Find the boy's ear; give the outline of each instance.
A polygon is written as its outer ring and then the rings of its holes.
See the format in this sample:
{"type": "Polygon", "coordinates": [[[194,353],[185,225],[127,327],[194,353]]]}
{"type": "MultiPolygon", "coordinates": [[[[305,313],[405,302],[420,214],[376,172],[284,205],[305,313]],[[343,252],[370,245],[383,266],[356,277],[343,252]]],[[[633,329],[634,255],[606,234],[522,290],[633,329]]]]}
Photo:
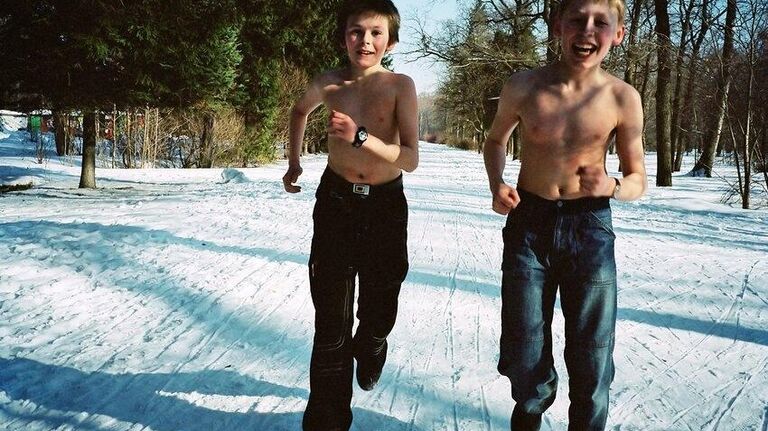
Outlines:
{"type": "Polygon", "coordinates": [[[616,46],[620,45],[623,40],[624,34],[625,36],[626,29],[624,25],[620,25],[617,29],[614,38],[612,42],[612,46],[616,46]]]}
{"type": "Polygon", "coordinates": [[[390,42],[387,47],[386,49],[386,53],[390,53],[394,48],[396,46],[397,42],[390,42]]]}
{"type": "Polygon", "coordinates": [[[553,21],[553,25],[552,27],[554,36],[558,39],[561,35],[561,18],[558,13],[554,18],[553,21]]]}

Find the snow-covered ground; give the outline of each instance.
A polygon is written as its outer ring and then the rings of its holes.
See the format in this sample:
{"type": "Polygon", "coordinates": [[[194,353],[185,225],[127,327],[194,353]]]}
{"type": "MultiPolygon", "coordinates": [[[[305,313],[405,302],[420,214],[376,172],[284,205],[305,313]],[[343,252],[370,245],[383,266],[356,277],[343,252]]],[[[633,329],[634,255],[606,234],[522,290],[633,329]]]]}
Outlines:
{"type": "MultiPolygon", "coordinates": [[[[39,165],[25,132],[0,132],[0,183],[33,182],[36,188],[0,196],[0,430],[298,430],[307,396],[313,313],[307,278],[313,195],[326,160],[320,156],[304,157],[303,193],[284,194],[280,180],[286,163],[235,172],[219,170],[97,170],[98,190],[77,190],[79,171],[76,160],[60,160],[52,153],[39,165]]],[[[638,202],[614,204],[620,284],[615,380],[611,392],[609,430],[768,430],[768,209],[746,211],[721,204],[724,180],[676,177],[672,188],[650,187],[647,196],[638,202]]],[[[504,218],[491,212],[482,159],[478,154],[422,143],[420,169],[404,178],[411,211],[409,234],[411,270],[402,290],[398,323],[390,338],[390,353],[380,385],[372,392],[354,391],[354,431],[422,430],[507,430],[512,405],[508,382],[495,371],[499,338],[501,233],[504,218]]],[[[545,430],[566,430],[568,383],[561,353],[555,356],[561,380],[558,399],[546,414],[545,430]]],[[[563,348],[562,313],[556,312],[555,349],[563,348]]],[[[520,165],[509,162],[506,178],[514,178],[520,165]]],[[[731,168],[719,167],[717,174],[734,179],[731,168]]],[[[611,157],[608,168],[615,173],[617,161],[611,157]]],[[[652,174],[656,158],[646,160],[652,174]]]]}

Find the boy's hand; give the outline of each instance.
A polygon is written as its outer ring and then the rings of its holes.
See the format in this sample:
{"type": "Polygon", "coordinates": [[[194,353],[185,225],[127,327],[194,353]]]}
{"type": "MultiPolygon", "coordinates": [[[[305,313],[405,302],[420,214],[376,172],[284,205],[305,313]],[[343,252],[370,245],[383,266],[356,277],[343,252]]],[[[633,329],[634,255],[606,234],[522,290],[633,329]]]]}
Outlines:
{"type": "Polygon", "coordinates": [[[357,124],[353,121],[351,117],[341,112],[333,110],[330,115],[328,130],[327,128],[328,135],[341,139],[346,142],[351,143],[353,142],[358,128],[357,124]]]}
{"type": "Polygon", "coordinates": [[[577,173],[579,176],[580,189],[585,196],[594,197],[608,197],[612,196],[615,185],[615,182],[612,178],[608,177],[605,171],[602,167],[592,166],[583,166],[578,168],[577,173]]]}
{"type": "Polygon", "coordinates": [[[512,187],[504,183],[500,183],[493,192],[493,200],[492,207],[495,212],[502,215],[506,215],[519,204],[520,198],[515,188],[512,187]]]}
{"type": "Polygon", "coordinates": [[[292,193],[296,193],[301,191],[301,187],[293,184],[298,181],[298,177],[304,172],[300,165],[289,165],[288,171],[283,177],[283,182],[286,192],[292,193]]]}

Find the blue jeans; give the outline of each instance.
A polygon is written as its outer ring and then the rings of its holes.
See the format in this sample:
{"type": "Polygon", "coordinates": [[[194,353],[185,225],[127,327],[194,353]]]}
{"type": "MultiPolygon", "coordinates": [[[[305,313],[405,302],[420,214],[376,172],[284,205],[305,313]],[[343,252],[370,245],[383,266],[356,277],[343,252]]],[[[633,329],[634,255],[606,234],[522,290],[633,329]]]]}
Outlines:
{"type": "Polygon", "coordinates": [[[498,371],[510,379],[515,408],[511,419],[514,431],[539,429],[541,415],[555,400],[558,377],[553,365],[552,346],[552,318],[558,287],[565,323],[565,359],[570,386],[569,431],[603,430],[606,425],[610,385],[614,376],[613,354],[615,329],[617,284],[611,211],[608,197],[550,201],[518,188],[522,202],[509,214],[503,232],[502,325],[498,371]]]}
{"type": "Polygon", "coordinates": [[[353,368],[353,344],[364,345],[383,344],[394,326],[397,312],[399,290],[408,270],[407,249],[407,226],[408,210],[401,177],[382,185],[357,187],[326,168],[316,194],[316,202],[313,214],[314,228],[309,264],[311,293],[315,311],[315,332],[310,368],[310,395],[303,419],[303,430],[310,431],[349,430],[352,420],[351,408],[353,368]],[[352,336],[355,283],[356,275],[359,279],[359,289],[357,317],[359,321],[356,334],[352,336]]]}

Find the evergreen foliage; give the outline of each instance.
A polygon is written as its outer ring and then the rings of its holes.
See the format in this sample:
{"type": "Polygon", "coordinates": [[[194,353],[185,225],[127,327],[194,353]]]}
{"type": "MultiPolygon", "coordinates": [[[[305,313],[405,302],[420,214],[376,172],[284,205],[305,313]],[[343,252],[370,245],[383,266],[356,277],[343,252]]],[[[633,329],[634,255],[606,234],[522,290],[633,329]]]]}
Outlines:
{"type": "MultiPolygon", "coordinates": [[[[244,57],[238,83],[239,91],[237,101],[238,107],[244,112],[248,129],[246,142],[243,148],[245,160],[260,159],[274,151],[274,145],[279,133],[278,115],[287,116],[287,112],[278,112],[281,82],[286,77],[285,68],[296,68],[310,76],[338,65],[343,52],[334,36],[336,13],[340,0],[288,0],[280,3],[262,0],[240,0],[238,6],[242,24],[241,31],[242,52],[244,57]]],[[[311,140],[319,138],[309,133],[306,138],[311,140]]]]}
{"type": "Polygon", "coordinates": [[[232,107],[239,111],[246,127],[237,150],[228,149],[225,153],[242,165],[275,158],[275,141],[280,133],[281,121],[287,114],[279,111],[279,102],[287,67],[301,72],[302,76],[311,76],[338,65],[343,51],[334,37],[337,0],[289,0],[282,2],[262,0],[139,0],[128,2],[113,2],[98,0],[20,0],[3,3],[0,14],[0,57],[3,61],[3,72],[0,76],[0,105],[24,111],[47,108],[59,111],[128,110],[150,106],[169,109],[170,116],[187,109],[202,122],[199,165],[209,165],[206,154],[214,154],[205,141],[215,136],[216,118],[223,115],[230,119],[232,107]]]}

